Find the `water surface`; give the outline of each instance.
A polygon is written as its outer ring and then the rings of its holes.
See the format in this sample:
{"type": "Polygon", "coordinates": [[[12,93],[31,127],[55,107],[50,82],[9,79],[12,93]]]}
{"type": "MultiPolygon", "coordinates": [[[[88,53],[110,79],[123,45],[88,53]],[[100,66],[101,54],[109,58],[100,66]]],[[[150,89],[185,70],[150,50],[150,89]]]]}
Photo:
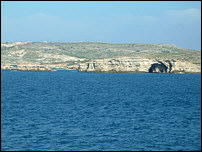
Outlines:
{"type": "Polygon", "coordinates": [[[152,151],[159,150],[165,151],[172,150],[201,150],[201,74],[164,74],[104,73],[82,73],[67,70],[69,71],[24,72],[10,71],[1,71],[1,149],[6,151],[13,150],[19,151],[28,150],[36,151],[45,150],[62,150],[71,151],[80,150],[96,151],[111,150],[131,150],[135,151],[152,150],[152,151]]]}

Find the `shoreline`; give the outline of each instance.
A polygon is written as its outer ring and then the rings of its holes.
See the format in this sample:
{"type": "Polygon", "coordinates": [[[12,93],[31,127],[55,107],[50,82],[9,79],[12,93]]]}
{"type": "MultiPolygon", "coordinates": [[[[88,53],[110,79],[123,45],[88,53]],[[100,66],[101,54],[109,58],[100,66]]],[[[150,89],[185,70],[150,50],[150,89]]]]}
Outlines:
{"type": "Polygon", "coordinates": [[[201,72],[180,72],[164,73],[159,73],[155,72],[151,73],[149,72],[145,72],[129,71],[118,71],[116,72],[112,71],[114,72],[110,71],[90,71],[92,72],[82,71],[82,72],[75,69],[64,69],[56,70],[58,69],[48,70],[26,70],[10,69],[1,69],[1,71],[10,71],[25,72],[40,72],[55,71],[76,71],[80,73],[121,73],[136,74],[201,74],[201,72]]]}

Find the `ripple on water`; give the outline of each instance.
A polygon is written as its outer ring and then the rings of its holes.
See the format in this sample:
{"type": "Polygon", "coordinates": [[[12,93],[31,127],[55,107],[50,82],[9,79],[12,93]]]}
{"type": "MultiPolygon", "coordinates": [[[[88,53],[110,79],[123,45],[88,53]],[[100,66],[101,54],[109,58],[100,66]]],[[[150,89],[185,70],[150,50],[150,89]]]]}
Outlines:
{"type": "Polygon", "coordinates": [[[2,109],[1,118],[2,150],[18,150],[22,151],[27,150],[33,151],[50,150],[70,150],[74,151],[79,150],[93,151],[106,150],[137,150],[142,151],[149,150],[154,151],[199,150],[201,149],[201,79],[200,75],[194,74],[181,75],[169,74],[148,74],[82,73],[66,71],[48,72],[20,72],[2,71],[1,88],[1,101],[2,109]]]}

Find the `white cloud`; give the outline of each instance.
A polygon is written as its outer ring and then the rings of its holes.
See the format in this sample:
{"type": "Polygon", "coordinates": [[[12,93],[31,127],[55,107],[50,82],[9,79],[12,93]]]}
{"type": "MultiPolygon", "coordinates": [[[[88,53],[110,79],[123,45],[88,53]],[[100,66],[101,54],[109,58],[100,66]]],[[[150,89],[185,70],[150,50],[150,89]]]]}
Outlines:
{"type": "Polygon", "coordinates": [[[191,43],[198,42],[201,34],[201,10],[193,8],[182,10],[170,10],[156,16],[148,14],[140,15],[131,14],[115,15],[109,15],[105,17],[99,17],[73,18],[68,18],[68,16],[65,18],[43,13],[38,13],[31,16],[20,18],[2,18],[2,25],[3,37],[6,37],[7,39],[15,37],[20,40],[20,38],[27,37],[35,39],[44,39],[48,40],[47,37],[52,41],[69,40],[73,39],[78,41],[82,39],[87,41],[90,40],[95,41],[98,39],[102,38],[103,41],[123,42],[131,42],[138,41],[142,43],[164,43],[171,42],[177,45],[179,44],[183,44],[185,39],[191,43]]]}
{"type": "Polygon", "coordinates": [[[189,8],[191,9],[179,10],[170,10],[166,12],[165,13],[165,19],[166,19],[175,23],[179,23],[188,24],[198,23],[201,22],[201,10],[194,8],[189,8]]]}
{"type": "Polygon", "coordinates": [[[172,10],[166,11],[166,14],[169,16],[177,16],[175,15],[180,16],[188,16],[186,17],[200,16],[201,12],[199,9],[193,8],[188,8],[190,9],[180,10],[172,10]]]}

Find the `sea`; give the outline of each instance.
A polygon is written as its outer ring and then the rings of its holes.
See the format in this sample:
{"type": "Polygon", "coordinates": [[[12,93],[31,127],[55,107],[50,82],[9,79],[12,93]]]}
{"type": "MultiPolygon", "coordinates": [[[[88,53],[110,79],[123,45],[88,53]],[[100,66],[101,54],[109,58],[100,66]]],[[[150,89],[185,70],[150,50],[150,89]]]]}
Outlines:
{"type": "Polygon", "coordinates": [[[7,71],[1,71],[1,151],[103,151],[201,151],[201,74],[169,74],[147,73],[92,73],[78,72],[74,70],[59,70],[61,71],[29,72],[7,71]]]}

